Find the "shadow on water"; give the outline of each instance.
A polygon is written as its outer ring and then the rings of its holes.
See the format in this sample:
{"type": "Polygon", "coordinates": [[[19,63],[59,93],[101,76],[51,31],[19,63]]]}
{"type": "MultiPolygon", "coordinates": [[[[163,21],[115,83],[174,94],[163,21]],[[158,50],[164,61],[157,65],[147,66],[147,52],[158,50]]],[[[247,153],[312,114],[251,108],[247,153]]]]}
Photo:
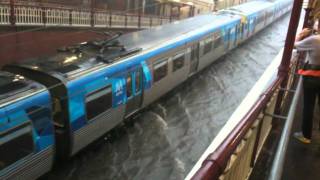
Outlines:
{"type": "Polygon", "coordinates": [[[213,64],[184,83],[150,106],[129,122],[115,129],[105,137],[94,143],[67,162],[57,164],[53,171],[46,175],[44,179],[74,179],[78,180],[87,179],[101,180],[108,179],[133,179],[140,180],[183,179],[222,127],[226,121],[283,46],[289,17],[286,16],[256,35],[250,40],[218,60],[213,64]]]}

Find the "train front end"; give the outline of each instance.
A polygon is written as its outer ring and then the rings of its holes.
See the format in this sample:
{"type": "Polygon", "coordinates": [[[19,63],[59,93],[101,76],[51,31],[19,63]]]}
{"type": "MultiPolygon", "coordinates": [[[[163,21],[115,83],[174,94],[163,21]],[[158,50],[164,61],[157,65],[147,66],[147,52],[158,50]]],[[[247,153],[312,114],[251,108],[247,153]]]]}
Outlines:
{"type": "Polygon", "coordinates": [[[44,86],[29,80],[22,76],[0,71],[0,179],[36,179],[50,170],[53,164],[54,150],[54,133],[51,115],[51,102],[49,93],[44,86]]]}

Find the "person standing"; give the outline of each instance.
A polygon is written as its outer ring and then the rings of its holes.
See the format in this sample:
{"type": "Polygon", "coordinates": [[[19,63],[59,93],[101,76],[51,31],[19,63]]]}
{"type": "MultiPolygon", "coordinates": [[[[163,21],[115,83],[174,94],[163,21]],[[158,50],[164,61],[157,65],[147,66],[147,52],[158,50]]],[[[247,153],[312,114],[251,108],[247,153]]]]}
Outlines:
{"type": "Polygon", "coordinates": [[[298,71],[299,74],[303,76],[303,94],[304,98],[303,109],[302,132],[298,132],[294,133],[294,137],[298,139],[301,142],[307,144],[311,143],[313,122],[313,116],[314,108],[317,95],[319,99],[320,93],[320,35],[312,34],[312,29],[305,29],[297,36],[295,46],[298,51],[303,51],[307,52],[307,58],[303,68],[298,71]]]}

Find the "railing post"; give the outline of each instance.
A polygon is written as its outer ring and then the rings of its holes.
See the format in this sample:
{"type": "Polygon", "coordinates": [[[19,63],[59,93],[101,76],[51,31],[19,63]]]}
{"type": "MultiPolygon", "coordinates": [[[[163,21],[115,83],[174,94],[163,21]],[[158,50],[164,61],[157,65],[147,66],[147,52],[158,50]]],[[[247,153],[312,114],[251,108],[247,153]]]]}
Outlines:
{"type": "MultiPolygon", "coordinates": [[[[289,71],[289,67],[292,55],[292,52],[294,45],[295,38],[298,26],[303,3],[303,0],[296,0],[294,1],[293,2],[293,8],[289,24],[288,31],[285,44],[282,60],[280,65],[279,68],[278,76],[281,76],[286,77],[289,71]]],[[[284,92],[280,91],[277,98],[275,114],[280,114],[281,112],[281,105],[283,98],[284,92]]],[[[287,82],[286,78],[281,84],[280,87],[285,89],[287,82]]]]}
{"type": "Polygon", "coordinates": [[[91,0],[91,14],[90,21],[91,27],[94,27],[94,14],[95,0],[91,0]]]}
{"type": "Polygon", "coordinates": [[[109,27],[113,26],[112,25],[112,11],[110,9],[109,16],[109,27]]]}
{"type": "Polygon", "coordinates": [[[262,118],[260,123],[257,128],[258,128],[257,133],[257,135],[254,143],[253,152],[252,152],[250,165],[253,169],[255,162],[258,150],[259,143],[261,138],[262,125],[263,125],[264,118],[262,118]]]}
{"type": "Polygon", "coordinates": [[[40,8],[42,9],[42,14],[41,12],[42,17],[42,21],[44,26],[46,26],[47,21],[46,14],[46,8],[44,7],[40,8]]]}
{"type": "Polygon", "coordinates": [[[69,25],[72,26],[72,17],[73,19],[72,14],[72,10],[70,8],[69,13],[69,25]]]}
{"type": "Polygon", "coordinates": [[[13,27],[16,23],[15,8],[15,0],[10,0],[10,23],[13,27]]]}

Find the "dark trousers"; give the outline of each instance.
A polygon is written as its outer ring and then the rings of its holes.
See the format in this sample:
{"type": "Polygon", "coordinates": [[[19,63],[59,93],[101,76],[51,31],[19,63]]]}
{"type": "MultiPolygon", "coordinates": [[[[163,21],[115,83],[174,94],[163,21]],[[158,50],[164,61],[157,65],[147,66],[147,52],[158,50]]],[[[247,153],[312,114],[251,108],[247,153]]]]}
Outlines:
{"type": "Polygon", "coordinates": [[[311,139],[312,135],[313,119],[314,108],[316,100],[317,95],[318,96],[318,100],[319,102],[320,90],[320,78],[316,77],[303,77],[303,81],[304,99],[303,113],[302,130],[303,134],[305,138],[311,139]]]}

